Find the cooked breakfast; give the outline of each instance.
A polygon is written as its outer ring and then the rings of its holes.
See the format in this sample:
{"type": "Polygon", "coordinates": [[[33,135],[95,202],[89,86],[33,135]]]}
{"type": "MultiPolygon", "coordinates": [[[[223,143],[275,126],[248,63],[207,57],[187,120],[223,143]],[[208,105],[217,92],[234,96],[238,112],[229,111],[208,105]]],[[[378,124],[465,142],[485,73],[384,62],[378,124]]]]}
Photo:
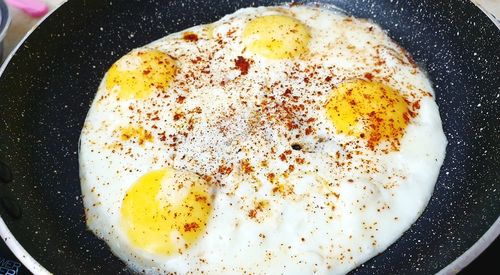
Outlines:
{"type": "Polygon", "coordinates": [[[234,273],[339,274],[346,273],[384,250],[401,236],[421,214],[430,198],[445,154],[446,141],[430,81],[408,52],[397,44],[376,23],[346,15],[330,7],[292,5],[241,9],[211,24],[196,26],[170,35],[127,53],[112,65],[102,80],[83,127],[79,154],[81,183],[87,224],[94,234],[107,242],[113,252],[135,271],[149,274],[162,273],[234,273]]]}

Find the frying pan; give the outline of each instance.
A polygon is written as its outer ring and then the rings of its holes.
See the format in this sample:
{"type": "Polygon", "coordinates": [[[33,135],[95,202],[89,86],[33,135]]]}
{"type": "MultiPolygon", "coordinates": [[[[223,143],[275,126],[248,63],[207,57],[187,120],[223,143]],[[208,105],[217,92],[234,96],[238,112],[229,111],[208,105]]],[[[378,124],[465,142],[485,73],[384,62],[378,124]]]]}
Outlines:
{"type": "MultiPolygon", "coordinates": [[[[46,270],[59,274],[126,274],[130,272],[121,261],[112,254],[106,245],[86,229],[78,175],[78,139],[83,122],[101,78],[113,62],[130,50],[171,33],[198,24],[211,22],[242,7],[279,4],[273,0],[238,1],[220,0],[147,0],[71,0],[60,7],[28,36],[3,68],[0,83],[0,211],[0,233],[14,253],[36,274],[46,270]]],[[[434,85],[445,132],[449,141],[446,158],[429,205],[414,225],[390,248],[354,270],[351,274],[420,274],[456,272],[468,263],[499,235],[500,227],[500,145],[500,31],[475,5],[468,1],[441,1],[429,0],[409,1],[387,0],[323,0],[334,4],[352,15],[371,19],[388,31],[390,36],[408,50],[427,72],[434,85]]]]}

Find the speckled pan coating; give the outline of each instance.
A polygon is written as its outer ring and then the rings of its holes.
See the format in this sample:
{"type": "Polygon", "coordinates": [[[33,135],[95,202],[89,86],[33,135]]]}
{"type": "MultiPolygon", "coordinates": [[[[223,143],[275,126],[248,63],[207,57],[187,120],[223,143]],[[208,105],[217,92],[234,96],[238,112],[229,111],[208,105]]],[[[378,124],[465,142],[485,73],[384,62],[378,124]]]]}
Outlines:
{"type": "MultiPolygon", "coordinates": [[[[9,197],[18,201],[23,217],[15,219],[3,208],[0,213],[12,232],[31,255],[50,271],[60,274],[128,273],[126,266],[110,253],[106,245],[86,230],[78,176],[78,139],[85,116],[101,78],[110,65],[120,56],[132,49],[169,34],[197,24],[211,22],[242,7],[275,4],[280,2],[212,0],[133,1],[71,0],[56,11],[25,41],[8,65],[0,80],[0,159],[12,168],[13,182],[0,184],[0,197],[9,197]]],[[[416,61],[426,69],[434,83],[445,131],[449,141],[446,158],[434,194],[426,211],[405,235],[386,251],[355,270],[351,274],[427,274],[439,271],[472,246],[500,215],[500,30],[469,1],[332,0],[327,2],[335,4],[355,16],[369,18],[383,26],[395,40],[412,53],[416,61]]]]}

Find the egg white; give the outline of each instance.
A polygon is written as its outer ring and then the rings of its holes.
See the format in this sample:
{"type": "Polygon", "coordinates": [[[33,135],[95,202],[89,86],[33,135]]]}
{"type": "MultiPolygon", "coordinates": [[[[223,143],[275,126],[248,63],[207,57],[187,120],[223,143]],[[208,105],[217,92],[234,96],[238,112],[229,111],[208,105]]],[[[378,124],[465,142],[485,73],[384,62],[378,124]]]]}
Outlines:
{"type": "Polygon", "coordinates": [[[101,83],[82,130],[79,156],[81,184],[88,227],[108,243],[113,252],[135,270],[153,274],[166,272],[218,274],[224,272],[280,273],[297,274],[316,272],[320,274],[341,274],[349,271],[385,249],[399,238],[421,214],[430,198],[445,154],[446,140],[442,128],[438,108],[434,101],[432,87],[424,72],[414,65],[407,54],[376,24],[322,8],[296,6],[292,7],[263,7],[242,9],[210,25],[197,26],[187,30],[200,36],[198,43],[181,39],[184,32],[171,34],[141,48],[159,50],[177,58],[178,71],[171,87],[156,94],[169,94],[167,98],[152,96],[144,100],[116,100],[101,83]],[[132,245],[120,228],[120,206],[127,190],[146,172],[169,166],[203,175],[213,175],[219,181],[211,216],[203,235],[194,246],[181,255],[163,256],[148,253],[132,245]],[[417,98],[421,101],[418,114],[407,127],[399,149],[383,154],[364,148],[362,154],[351,156],[348,164],[337,166],[337,152],[344,159],[352,148],[339,146],[353,138],[337,134],[323,109],[333,88],[342,81],[361,77],[376,68],[380,71],[375,75],[409,98],[417,98]],[[271,60],[249,53],[241,41],[242,30],[251,17],[286,13],[306,24],[311,30],[308,58],[271,60]],[[289,131],[280,121],[264,118],[262,100],[271,96],[280,99],[288,87],[293,87],[293,94],[305,104],[302,113],[313,119],[314,135],[303,135],[305,124],[289,131]],[[136,143],[125,144],[123,150],[113,150],[111,145],[117,140],[115,129],[128,124],[158,125],[159,129],[153,131],[154,141],[140,146],[136,143]],[[283,196],[272,193],[274,185],[268,177],[270,173],[276,174],[279,181],[293,187],[294,193],[283,196]],[[248,74],[243,76],[233,62],[240,56],[252,60],[248,74]],[[178,134],[187,131],[186,120],[174,120],[175,112],[182,112],[191,118],[194,124],[187,137],[178,134]],[[216,175],[221,162],[235,167],[229,175],[216,175]],[[252,218],[249,214],[256,202],[265,200],[268,204],[252,218]],[[237,167],[246,158],[255,169],[250,175],[237,167]],[[292,143],[300,143],[303,149],[285,154],[286,162],[278,156],[289,149],[292,143]],[[177,137],[177,141],[160,141],[157,137],[160,132],[177,137]],[[160,121],[149,120],[145,111],[155,112],[160,121]],[[185,96],[184,104],[176,103],[177,96],[185,96]],[[302,166],[295,162],[296,158],[304,159],[302,166]],[[203,58],[199,63],[191,62],[199,57],[203,58]],[[206,32],[212,28],[212,38],[206,32]],[[374,64],[380,59],[385,63],[374,64]],[[193,112],[198,107],[201,113],[193,112]]]}

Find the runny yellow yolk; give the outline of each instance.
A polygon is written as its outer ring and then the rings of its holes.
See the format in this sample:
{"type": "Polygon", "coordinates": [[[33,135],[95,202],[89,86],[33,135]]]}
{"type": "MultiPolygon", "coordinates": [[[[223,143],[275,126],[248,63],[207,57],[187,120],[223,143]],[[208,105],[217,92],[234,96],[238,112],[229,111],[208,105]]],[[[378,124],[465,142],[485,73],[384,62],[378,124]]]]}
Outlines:
{"type": "Polygon", "coordinates": [[[119,99],[142,99],[146,98],[156,89],[163,90],[167,88],[175,76],[176,68],[175,62],[170,56],[163,52],[156,50],[143,50],[131,52],[121,58],[111,66],[107,74],[106,83],[106,89],[116,91],[119,99]]]}
{"type": "Polygon", "coordinates": [[[249,51],[271,59],[276,59],[295,58],[307,52],[308,48],[308,44],[311,38],[309,28],[298,20],[289,16],[277,15],[270,15],[256,18],[247,23],[243,31],[243,42],[249,51]]]}
{"type": "Polygon", "coordinates": [[[402,94],[396,90],[388,86],[378,82],[361,80],[342,82],[341,84],[333,90],[332,95],[326,105],[327,114],[339,133],[366,139],[369,147],[373,150],[381,141],[389,141],[393,146],[397,148],[399,144],[399,140],[403,135],[411,117],[408,104],[402,94]]]}
{"type": "Polygon", "coordinates": [[[206,225],[212,209],[212,199],[209,184],[193,173],[167,168],[166,169],[151,171],[140,178],[127,192],[122,202],[121,211],[121,225],[129,240],[134,246],[151,253],[162,255],[172,255],[179,254],[188,249],[204,234],[206,225]]]}

